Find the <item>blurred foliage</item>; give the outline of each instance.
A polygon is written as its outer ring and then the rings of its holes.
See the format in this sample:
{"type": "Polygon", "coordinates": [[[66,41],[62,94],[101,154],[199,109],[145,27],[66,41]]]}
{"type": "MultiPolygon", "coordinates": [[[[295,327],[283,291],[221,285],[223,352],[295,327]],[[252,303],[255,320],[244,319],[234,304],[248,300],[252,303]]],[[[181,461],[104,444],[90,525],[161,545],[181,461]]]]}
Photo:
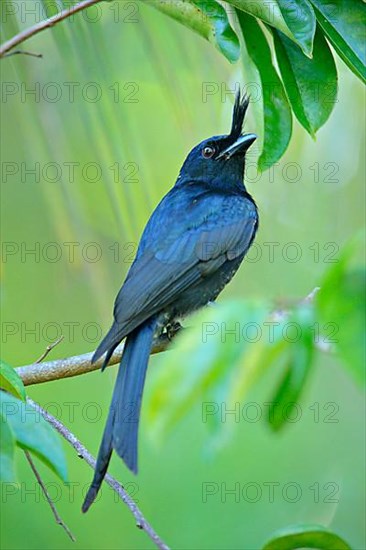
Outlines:
{"type": "Polygon", "coordinates": [[[147,407],[151,438],[160,440],[173,430],[177,422],[184,419],[188,411],[203,400],[206,404],[205,423],[214,439],[227,442],[225,431],[229,426],[221,421],[217,403],[224,402],[229,410],[235,410],[235,404],[245,402],[252,387],[264,374],[266,370],[276,370],[278,364],[283,371],[276,390],[269,395],[268,422],[275,432],[293,421],[293,409],[298,406],[299,400],[312,365],[318,362],[318,353],[335,353],[344,360],[344,367],[364,386],[365,314],[365,271],[363,266],[349,268],[350,244],[339,262],[326,273],[323,283],[314,302],[306,299],[290,309],[272,313],[264,302],[249,303],[243,300],[231,301],[200,311],[189,319],[193,326],[178,335],[173,343],[174,355],[173,363],[169,352],[162,360],[162,368],[154,381],[152,397],[147,407]],[[325,328],[323,335],[319,330],[320,325],[325,328]]]}
{"type": "MultiPolygon", "coordinates": [[[[286,325],[286,333],[287,337],[285,341],[286,345],[281,354],[281,359],[285,365],[285,371],[279,384],[276,392],[273,396],[270,402],[274,404],[273,411],[269,409],[269,422],[274,430],[280,429],[286,421],[286,418],[293,418],[292,412],[298,402],[310,369],[314,360],[314,346],[313,325],[315,316],[311,306],[305,305],[300,305],[290,316],[286,325]],[[293,336],[289,337],[289,327],[296,332],[293,336]]],[[[284,339],[284,330],[281,337],[277,339],[277,346],[281,345],[281,339],[284,339]]],[[[273,366],[270,361],[270,366],[273,366]]]]}
{"type": "Polygon", "coordinates": [[[358,383],[365,385],[365,340],[366,336],[365,325],[366,297],[366,289],[365,284],[366,280],[365,267],[352,261],[352,252],[359,243],[360,239],[354,240],[344,250],[339,262],[332,267],[325,275],[317,301],[318,305],[318,320],[325,326],[331,322],[336,327],[341,329],[337,341],[337,350],[345,365],[358,383]]]}
{"type": "MultiPolygon", "coordinates": [[[[235,0],[224,4],[197,2],[169,2],[167,6],[198,10],[199,20],[170,13],[181,25],[144,5],[158,2],[105,2],[31,39],[24,48],[44,55],[43,61],[15,55],[1,62],[3,86],[2,133],[2,224],[7,240],[3,249],[2,288],[3,355],[11,365],[28,363],[63,332],[66,338],[53,354],[67,356],[93,349],[110,322],[111,304],[135,253],[137,240],[152,208],[173,183],[185,153],[200,139],[229,130],[232,90],[240,82],[253,97],[247,127],[259,134],[264,146],[249,155],[245,183],[260,207],[261,225],[257,240],[257,259],[248,258],[217,306],[198,313],[168,353],[151,358],[141,429],[141,474],[134,480],[117,459],[111,467],[131,491],[158,532],[176,548],[260,548],[270,532],[288,523],[320,523],[345,536],[354,548],[362,547],[365,533],[363,508],[364,458],[363,334],[362,245],[350,252],[347,243],[364,223],[364,135],[361,123],[365,95],[351,71],[365,81],[362,35],[364,5],[354,1],[275,1],[271,13],[266,2],[235,0]],[[229,334],[223,342],[221,329],[202,342],[202,322],[216,326],[269,322],[273,311],[283,311],[286,317],[275,318],[273,343],[264,338],[252,343],[229,334]],[[295,480],[302,490],[301,500],[293,503],[277,493],[274,502],[263,496],[269,479],[283,487],[295,480]],[[226,495],[221,488],[256,483],[264,493],[258,502],[226,495]],[[291,321],[302,327],[302,337],[292,344],[281,336],[285,324],[291,321]],[[203,488],[210,479],[220,490],[206,502],[203,498],[203,488]],[[316,144],[291,119],[291,110],[311,136],[322,126],[316,144]],[[300,301],[316,286],[322,288],[311,305],[300,301]],[[240,404],[240,421],[224,416],[233,405],[240,404]],[[290,243],[302,251],[295,262],[285,254],[290,243]],[[329,481],[338,487],[338,500],[327,500],[329,481]],[[321,101],[311,101],[311,74],[321,101]],[[323,491],[318,499],[313,494],[314,481],[323,491]],[[242,414],[245,410],[260,411],[254,419],[242,414]],[[226,62],[236,60],[240,41],[242,55],[234,66],[226,62]],[[92,336],[85,327],[99,323],[92,336]],[[330,350],[320,351],[330,338],[330,350]],[[300,410],[300,421],[290,420],[300,410]],[[266,403],[281,403],[270,410],[266,403]]],[[[21,479],[19,486],[3,484],[2,539],[3,548],[67,548],[70,543],[51,520],[45,523],[46,503],[35,495],[33,476],[14,444],[38,453],[42,477],[55,489],[61,514],[77,533],[79,548],[149,548],[142,534],[132,528],[129,513],[105,491],[91,515],[80,520],[80,506],[91,472],[65,447],[70,485],[57,484],[49,465],[66,475],[60,445],[53,432],[40,435],[31,419],[22,427],[9,417],[1,426],[1,473],[6,481],[21,479]],[[96,519],[108,528],[95,530],[96,519]]],[[[29,393],[77,433],[92,451],[97,451],[110,398],[114,375],[109,372],[30,388],[29,393]]],[[[61,2],[44,0],[44,9],[31,13],[40,2],[7,2],[1,3],[4,38],[59,10],[61,2]]],[[[1,365],[1,386],[16,397],[6,396],[20,412],[25,393],[8,364],[1,365]]],[[[307,540],[304,526],[288,531],[292,542],[307,540]]]]}

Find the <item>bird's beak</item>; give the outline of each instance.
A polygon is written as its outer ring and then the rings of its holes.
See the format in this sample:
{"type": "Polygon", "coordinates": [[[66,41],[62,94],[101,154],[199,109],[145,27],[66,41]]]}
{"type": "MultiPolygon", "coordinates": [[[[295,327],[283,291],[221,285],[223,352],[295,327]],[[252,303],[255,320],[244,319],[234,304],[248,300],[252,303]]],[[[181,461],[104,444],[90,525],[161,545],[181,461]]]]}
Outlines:
{"type": "Polygon", "coordinates": [[[225,158],[228,159],[235,155],[239,153],[244,154],[254,142],[258,136],[252,133],[248,134],[242,135],[232,144],[219,154],[216,158],[217,159],[225,158]]]}

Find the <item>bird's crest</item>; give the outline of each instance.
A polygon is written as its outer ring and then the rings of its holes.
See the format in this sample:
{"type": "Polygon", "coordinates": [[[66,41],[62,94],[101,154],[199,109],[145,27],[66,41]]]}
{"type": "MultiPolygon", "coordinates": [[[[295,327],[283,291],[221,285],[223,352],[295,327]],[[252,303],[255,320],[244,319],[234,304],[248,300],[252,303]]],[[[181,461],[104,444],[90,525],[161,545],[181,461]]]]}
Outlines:
{"type": "Polygon", "coordinates": [[[237,140],[241,134],[244,120],[245,116],[249,103],[249,97],[244,92],[241,96],[240,88],[236,94],[234,107],[233,112],[232,124],[231,128],[230,135],[234,140],[237,140]]]}

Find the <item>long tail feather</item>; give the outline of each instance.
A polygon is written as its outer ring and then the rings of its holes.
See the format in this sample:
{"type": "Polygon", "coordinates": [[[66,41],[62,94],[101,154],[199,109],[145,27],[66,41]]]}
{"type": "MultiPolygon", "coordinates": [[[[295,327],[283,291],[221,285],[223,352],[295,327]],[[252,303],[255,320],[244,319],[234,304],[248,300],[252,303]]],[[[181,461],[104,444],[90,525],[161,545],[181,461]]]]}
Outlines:
{"type": "Polygon", "coordinates": [[[105,475],[114,449],[132,471],[137,474],[137,453],[138,429],[142,396],[149,357],[153,338],[157,323],[156,318],[152,318],[133,331],[127,338],[117,377],[107,421],[97,459],[93,480],[83,503],[82,511],[86,512],[94,501],[97,495],[105,475]]]}

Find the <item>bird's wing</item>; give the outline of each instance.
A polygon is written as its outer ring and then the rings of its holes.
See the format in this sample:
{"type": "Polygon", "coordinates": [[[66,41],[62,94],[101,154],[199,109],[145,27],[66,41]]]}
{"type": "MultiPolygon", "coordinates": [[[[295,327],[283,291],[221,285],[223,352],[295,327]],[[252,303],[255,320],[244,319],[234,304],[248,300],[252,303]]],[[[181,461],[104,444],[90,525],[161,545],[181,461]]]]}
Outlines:
{"type": "Polygon", "coordinates": [[[146,251],[132,266],[128,277],[116,299],[114,311],[115,320],[119,327],[119,332],[126,334],[150,316],[163,309],[171,303],[185,290],[217,270],[227,260],[231,260],[243,254],[248,248],[255,232],[256,220],[252,208],[248,207],[248,214],[235,221],[223,221],[215,216],[204,221],[198,226],[192,228],[155,252],[146,251]]]}

